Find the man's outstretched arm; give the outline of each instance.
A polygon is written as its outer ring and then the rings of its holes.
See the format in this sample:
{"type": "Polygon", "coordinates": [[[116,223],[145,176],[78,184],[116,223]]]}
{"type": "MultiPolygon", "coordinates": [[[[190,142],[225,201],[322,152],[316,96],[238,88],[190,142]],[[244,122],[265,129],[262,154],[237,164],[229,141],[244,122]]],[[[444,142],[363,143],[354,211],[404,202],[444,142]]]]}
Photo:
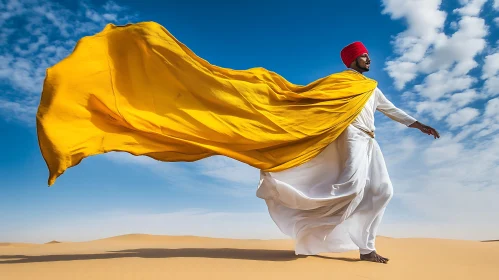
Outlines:
{"type": "Polygon", "coordinates": [[[440,136],[436,129],[421,123],[406,113],[402,110],[393,105],[393,103],[388,100],[381,91],[382,90],[377,89],[377,107],[376,109],[384,114],[390,118],[407,126],[413,128],[417,128],[422,132],[428,135],[433,135],[435,139],[440,138],[440,136]]]}

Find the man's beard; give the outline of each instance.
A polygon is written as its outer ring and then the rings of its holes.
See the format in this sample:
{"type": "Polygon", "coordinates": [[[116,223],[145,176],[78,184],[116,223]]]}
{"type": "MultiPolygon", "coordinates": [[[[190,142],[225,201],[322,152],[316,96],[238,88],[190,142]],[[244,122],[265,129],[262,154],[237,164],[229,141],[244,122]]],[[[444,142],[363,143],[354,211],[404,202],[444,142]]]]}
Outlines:
{"type": "Polygon", "coordinates": [[[358,62],[358,60],[355,60],[356,66],[357,67],[360,69],[365,70],[363,71],[368,72],[369,70],[369,68],[365,67],[361,67],[358,62]]]}

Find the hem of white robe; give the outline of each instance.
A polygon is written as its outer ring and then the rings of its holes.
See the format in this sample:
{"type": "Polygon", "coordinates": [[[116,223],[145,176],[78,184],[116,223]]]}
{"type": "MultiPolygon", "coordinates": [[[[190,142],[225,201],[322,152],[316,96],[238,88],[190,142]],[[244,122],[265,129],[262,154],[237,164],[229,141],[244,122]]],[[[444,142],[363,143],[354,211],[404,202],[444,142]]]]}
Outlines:
{"type": "MultiPolygon", "coordinates": [[[[322,251],[318,251],[314,253],[303,252],[299,252],[295,251],[295,255],[311,256],[316,255],[323,253],[340,253],[352,251],[357,250],[357,249],[348,249],[350,250],[340,251],[325,251],[327,250],[322,251]]],[[[365,255],[375,251],[376,250],[364,249],[359,249],[358,248],[360,254],[365,255]]]]}
{"type": "MultiPolygon", "coordinates": [[[[358,250],[360,254],[368,254],[376,250],[373,245],[372,248],[360,248],[349,235],[349,242],[345,239],[346,243],[340,244],[324,244],[324,246],[319,246],[315,248],[311,248],[295,246],[295,255],[316,255],[322,253],[339,253],[358,250]]],[[[272,183],[270,188],[261,188],[264,182],[267,181],[261,178],[257,192],[257,196],[265,201],[270,200],[282,205],[287,206],[280,198],[279,192],[275,189],[275,185],[272,183]]],[[[340,222],[334,225],[334,227],[328,234],[333,234],[334,229],[340,226],[345,226],[349,228],[347,221],[354,210],[359,204],[362,198],[357,191],[356,195],[352,200],[350,205],[345,212],[340,222]]],[[[282,230],[277,222],[272,218],[281,231],[282,232],[293,239],[298,240],[294,236],[289,234],[282,230]]],[[[308,204],[306,208],[311,207],[308,204]]],[[[364,189],[362,187],[361,193],[364,189]]],[[[369,140],[373,140],[370,137],[369,140]]],[[[369,181],[369,178],[365,179],[369,181]]]]}
{"type": "MultiPolygon", "coordinates": [[[[349,240],[353,243],[343,246],[342,248],[338,248],[327,250],[322,249],[316,250],[312,250],[308,249],[302,250],[295,246],[295,255],[301,255],[308,256],[317,255],[323,253],[340,253],[353,251],[358,250],[360,254],[364,255],[372,252],[377,249],[369,249],[361,248],[354,244],[352,239],[349,240]]],[[[265,201],[270,200],[281,202],[275,197],[276,193],[274,195],[270,197],[266,198],[259,197],[265,201]]],[[[277,227],[281,230],[281,232],[288,236],[294,240],[296,240],[292,235],[287,234],[281,229],[276,222],[277,227]]],[[[343,224],[346,221],[344,220],[335,226],[335,228],[343,224]]],[[[331,233],[335,230],[333,228],[330,233],[331,233]]],[[[271,219],[274,219],[271,214],[271,219]]]]}
{"type": "Polygon", "coordinates": [[[353,251],[358,250],[360,254],[364,255],[376,251],[375,249],[365,249],[354,246],[356,247],[352,247],[335,250],[321,250],[309,251],[311,250],[303,251],[295,249],[295,255],[307,255],[305,256],[315,255],[323,253],[341,253],[353,251]]]}

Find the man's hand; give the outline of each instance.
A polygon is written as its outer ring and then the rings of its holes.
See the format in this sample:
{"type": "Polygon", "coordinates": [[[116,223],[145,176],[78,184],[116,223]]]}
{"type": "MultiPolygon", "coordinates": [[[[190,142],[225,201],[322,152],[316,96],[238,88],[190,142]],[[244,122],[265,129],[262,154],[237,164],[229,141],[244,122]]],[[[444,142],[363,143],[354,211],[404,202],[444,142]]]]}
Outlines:
{"type": "Polygon", "coordinates": [[[419,130],[428,135],[433,135],[435,139],[440,138],[440,136],[438,132],[433,128],[429,126],[423,124],[417,121],[415,122],[408,127],[410,127],[419,129],[419,130]]]}

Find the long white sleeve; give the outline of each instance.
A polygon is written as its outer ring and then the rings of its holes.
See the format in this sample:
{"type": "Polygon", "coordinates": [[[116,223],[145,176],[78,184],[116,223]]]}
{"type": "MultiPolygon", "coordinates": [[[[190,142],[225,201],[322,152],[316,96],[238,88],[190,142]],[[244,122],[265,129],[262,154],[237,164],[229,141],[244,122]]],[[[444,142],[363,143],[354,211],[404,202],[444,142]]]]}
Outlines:
{"type": "Polygon", "coordinates": [[[405,112],[397,107],[390,101],[384,95],[381,90],[377,89],[376,92],[376,109],[384,114],[391,119],[398,122],[408,126],[414,123],[417,120],[405,112]]]}

